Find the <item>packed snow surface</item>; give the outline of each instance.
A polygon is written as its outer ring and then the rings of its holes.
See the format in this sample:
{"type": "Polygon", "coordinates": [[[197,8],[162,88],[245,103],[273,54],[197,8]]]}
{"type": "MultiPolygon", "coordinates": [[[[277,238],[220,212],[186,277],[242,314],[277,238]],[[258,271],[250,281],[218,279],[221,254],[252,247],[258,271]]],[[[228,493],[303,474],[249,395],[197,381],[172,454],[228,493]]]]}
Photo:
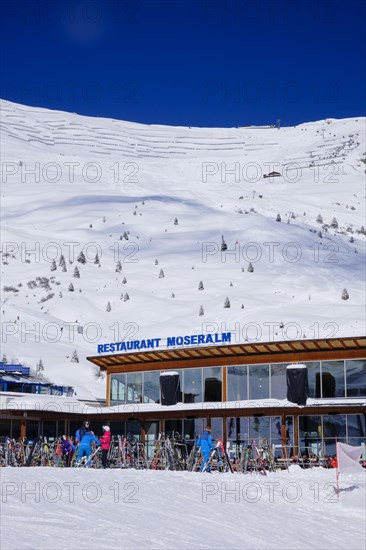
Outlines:
{"type": "Polygon", "coordinates": [[[257,550],[336,549],[363,550],[366,544],[365,473],[341,475],[339,483],[339,499],[335,493],[335,471],[318,468],[303,470],[298,466],[291,466],[289,470],[269,474],[265,477],[259,474],[204,474],[187,472],[40,468],[2,468],[1,473],[1,548],[7,550],[88,548],[109,549],[219,549],[257,550]]]}
{"type": "Polygon", "coordinates": [[[75,386],[79,397],[92,398],[105,396],[105,384],[85,358],[96,354],[98,344],[146,338],[161,338],[161,348],[169,336],[232,332],[233,343],[322,337],[359,336],[365,334],[364,293],[365,267],[365,118],[330,119],[284,128],[192,128],[137,124],[24,106],[1,101],[2,212],[2,303],[3,353],[34,368],[41,358],[45,368],[43,374],[51,381],[75,386]],[[282,175],[268,178],[262,177],[274,170],[282,175]],[[77,261],[82,250],[86,261],[77,261]],[[79,362],[71,362],[75,350],[79,362]],[[221,250],[223,237],[228,250],[221,250]]]}

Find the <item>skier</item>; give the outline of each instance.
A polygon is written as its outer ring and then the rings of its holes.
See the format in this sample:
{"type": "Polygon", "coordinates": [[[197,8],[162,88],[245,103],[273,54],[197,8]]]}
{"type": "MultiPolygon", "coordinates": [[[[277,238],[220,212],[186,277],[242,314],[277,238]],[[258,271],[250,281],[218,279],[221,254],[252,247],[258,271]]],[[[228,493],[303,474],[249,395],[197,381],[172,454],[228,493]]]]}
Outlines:
{"type": "Polygon", "coordinates": [[[75,438],[76,442],[81,442],[83,437],[90,429],[90,422],[87,420],[86,419],[83,423],[83,425],[77,430],[75,438]]]}
{"type": "Polygon", "coordinates": [[[100,444],[98,439],[92,431],[87,431],[83,437],[80,443],[78,451],[78,462],[86,455],[86,462],[85,464],[87,468],[91,466],[90,456],[92,451],[91,446],[91,442],[93,441],[99,446],[100,444]]]}
{"type": "MultiPolygon", "coordinates": [[[[205,429],[197,440],[196,444],[200,447],[203,456],[203,460],[201,464],[200,470],[201,472],[204,470],[205,466],[209,459],[211,451],[215,448],[212,442],[211,432],[211,428],[207,425],[205,429]]],[[[208,465],[205,471],[210,472],[210,467],[208,465]]]]}
{"type": "Polygon", "coordinates": [[[104,469],[109,468],[109,462],[107,457],[110,446],[111,438],[111,434],[110,427],[106,425],[102,427],[104,432],[103,436],[99,438],[99,440],[101,444],[102,454],[102,465],[104,469]]]}
{"type": "Polygon", "coordinates": [[[68,439],[66,435],[63,435],[61,441],[61,449],[62,457],[64,461],[65,465],[65,467],[69,467],[71,463],[72,458],[75,448],[68,439]]]}

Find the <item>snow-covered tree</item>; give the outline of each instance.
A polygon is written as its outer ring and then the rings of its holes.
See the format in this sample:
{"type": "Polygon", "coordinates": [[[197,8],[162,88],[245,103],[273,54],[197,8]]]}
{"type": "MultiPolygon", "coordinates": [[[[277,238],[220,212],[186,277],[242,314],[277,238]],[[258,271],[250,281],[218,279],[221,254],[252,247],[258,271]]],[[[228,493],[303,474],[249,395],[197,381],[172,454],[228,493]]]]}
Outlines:
{"type": "Polygon", "coordinates": [[[175,296],[174,292],[172,292],[171,297],[174,298],[175,298],[175,296]]]}
{"type": "Polygon", "coordinates": [[[58,269],[57,268],[55,260],[53,259],[51,264],[50,271],[54,271],[58,269]]]}
{"type": "Polygon", "coordinates": [[[178,225],[178,218],[175,218],[174,221],[174,225],[178,225]]]}
{"type": "Polygon", "coordinates": [[[129,238],[127,233],[126,230],[123,234],[123,237],[127,240],[129,240],[129,238]]]}
{"type": "Polygon", "coordinates": [[[224,306],[222,307],[226,308],[230,308],[231,306],[229,298],[228,297],[225,299],[224,306]]]}
{"type": "Polygon", "coordinates": [[[158,260],[156,259],[155,261],[155,265],[158,265],[158,260]]]}
{"type": "Polygon", "coordinates": [[[330,225],[330,227],[334,228],[332,229],[337,229],[338,227],[338,222],[336,218],[334,216],[330,225]]]}
{"type": "Polygon", "coordinates": [[[63,255],[62,254],[59,260],[59,266],[62,267],[66,266],[66,262],[65,259],[63,255]]]}
{"type": "Polygon", "coordinates": [[[128,301],[130,298],[128,293],[125,293],[124,297],[124,301],[128,301]]]}
{"type": "Polygon", "coordinates": [[[164,278],[165,276],[163,269],[160,269],[159,276],[159,278],[164,278]]]}
{"type": "Polygon", "coordinates": [[[109,312],[111,311],[111,305],[109,301],[108,302],[106,307],[106,311],[109,312]]]}
{"type": "Polygon", "coordinates": [[[204,314],[204,310],[202,305],[201,304],[199,311],[199,316],[203,316],[204,314]]]}
{"type": "Polygon", "coordinates": [[[75,266],[73,274],[73,277],[78,278],[80,278],[80,274],[79,270],[77,266],[75,266]]]}
{"type": "Polygon", "coordinates": [[[228,248],[226,243],[224,239],[224,236],[222,236],[221,251],[226,251],[227,249],[228,248]]]}
{"type": "Polygon", "coordinates": [[[100,265],[100,261],[98,253],[97,252],[94,260],[94,264],[101,266],[100,265]]]}
{"type": "Polygon", "coordinates": [[[198,290],[204,290],[204,287],[202,279],[199,283],[198,288],[198,290]]]}
{"type": "Polygon", "coordinates": [[[126,284],[127,282],[127,280],[125,276],[122,281],[123,284],[126,284]]]}
{"type": "Polygon", "coordinates": [[[75,349],[71,358],[71,362],[79,363],[79,360],[78,355],[76,349],[75,349]]]}
{"type": "Polygon", "coordinates": [[[281,218],[280,214],[277,214],[276,218],[276,222],[281,222],[281,218]]]}
{"type": "Polygon", "coordinates": [[[341,298],[343,299],[341,300],[348,300],[349,298],[349,294],[346,288],[344,288],[342,294],[341,298]]]}
{"type": "Polygon", "coordinates": [[[316,222],[320,224],[321,224],[325,223],[323,222],[323,218],[321,214],[318,214],[317,219],[316,217],[316,222]]]}
{"type": "Polygon", "coordinates": [[[78,262],[84,264],[86,263],[86,259],[85,255],[82,250],[77,259],[78,262]]]}
{"type": "Polygon", "coordinates": [[[254,268],[251,262],[250,262],[247,269],[248,272],[254,272],[254,268]]]}
{"type": "Polygon", "coordinates": [[[2,362],[4,365],[8,364],[8,362],[6,354],[3,354],[2,358],[2,362]]]}
{"type": "Polygon", "coordinates": [[[122,265],[120,260],[119,259],[116,265],[115,272],[116,272],[120,273],[122,269],[122,265]]]}
{"type": "Polygon", "coordinates": [[[68,286],[68,290],[71,292],[74,292],[74,287],[73,283],[70,283],[69,288],[68,286]]]}

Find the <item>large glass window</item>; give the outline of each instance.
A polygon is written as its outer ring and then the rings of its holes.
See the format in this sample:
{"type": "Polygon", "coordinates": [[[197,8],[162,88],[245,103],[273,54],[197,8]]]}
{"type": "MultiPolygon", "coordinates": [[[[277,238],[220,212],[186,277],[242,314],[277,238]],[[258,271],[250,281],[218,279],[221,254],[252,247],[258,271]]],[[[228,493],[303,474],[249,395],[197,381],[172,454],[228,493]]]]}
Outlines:
{"type": "Polygon", "coordinates": [[[264,399],[269,398],[269,365],[249,365],[249,400],[264,399]]]}
{"type": "Polygon", "coordinates": [[[271,398],[278,399],[285,399],[287,395],[287,388],[286,369],[288,364],[271,364],[271,398]]]}
{"type": "Polygon", "coordinates": [[[321,416],[299,416],[299,431],[300,447],[300,451],[303,456],[312,456],[312,454],[318,456],[322,456],[322,431],[321,416]]]}
{"type": "Polygon", "coordinates": [[[230,401],[248,400],[247,389],[247,366],[245,365],[243,366],[232,366],[227,368],[227,400],[230,401]]]}
{"type": "Polygon", "coordinates": [[[335,415],[323,415],[323,438],[334,438],[336,437],[341,438],[346,438],[346,416],[341,414],[335,415]]]}
{"type": "Polygon", "coordinates": [[[126,399],[126,374],[117,374],[111,375],[110,386],[110,398],[111,406],[116,405],[120,403],[125,403],[126,399]]]}
{"type": "Polygon", "coordinates": [[[126,434],[126,423],[123,421],[112,422],[114,421],[110,422],[110,428],[112,436],[121,435],[121,436],[125,436],[126,434]]]}
{"type": "Polygon", "coordinates": [[[144,374],[144,394],[143,403],[160,403],[160,371],[145,371],[144,374]]]}
{"type": "Polygon", "coordinates": [[[127,435],[128,439],[132,441],[132,442],[136,441],[140,442],[141,440],[141,424],[137,420],[133,420],[131,421],[127,421],[126,426],[127,435]]]}
{"type": "Polygon", "coordinates": [[[207,402],[222,401],[222,367],[208,367],[203,369],[204,391],[204,401],[207,402]]]}
{"type": "Polygon", "coordinates": [[[322,361],[321,366],[321,374],[322,398],[345,397],[345,388],[344,365],[344,361],[322,361]]]}
{"type": "Polygon", "coordinates": [[[159,421],[145,422],[145,431],[146,429],[145,438],[145,444],[146,456],[148,460],[153,458],[155,453],[155,444],[158,436],[159,426],[159,421]]]}
{"type": "Polygon", "coordinates": [[[203,401],[202,396],[202,368],[195,368],[193,369],[184,369],[183,376],[183,397],[184,395],[183,403],[197,403],[203,401]]]}
{"type": "Polygon", "coordinates": [[[256,416],[252,417],[249,417],[249,431],[250,439],[255,441],[257,446],[261,447],[264,445],[269,444],[270,440],[270,417],[266,416],[256,416]]]}
{"type": "Polygon", "coordinates": [[[127,403],[142,403],[142,371],[137,373],[127,373],[127,403]]]}
{"type": "Polygon", "coordinates": [[[320,362],[306,362],[302,364],[304,364],[307,366],[308,374],[309,398],[321,398],[320,375],[320,362]]]}
{"type": "Polygon", "coordinates": [[[33,440],[39,435],[39,421],[37,420],[28,420],[27,418],[26,425],[26,436],[28,440],[28,441],[33,440]]]}
{"type": "Polygon", "coordinates": [[[365,425],[365,416],[362,414],[358,415],[347,415],[347,424],[348,438],[355,438],[355,437],[364,439],[366,434],[365,425]]]}
{"type": "Polygon", "coordinates": [[[41,435],[48,438],[55,438],[57,434],[57,428],[56,430],[57,422],[58,421],[43,421],[42,426],[42,431],[41,435]]]}
{"type": "Polygon", "coordinates": [[[0,422],[0,436],[2,437],[11,436],[11,420],[9,419],[8,421],[4,420],[3,422],[0,422]]]}
{"type": "Polygon", "coordinates": [[[211,435],[214,442],[216,443],[218,439],[223,437],[223,419],[214,417],[212,418],[211,419],[211,435]]]}
{"type": "Polygon", "coordinates": [[[366,360],[362,359],[360,360],[349,360],[345,361],[346,371],[346,379],[347,397],[356,397],[360,396],[365,397],[366,395],[366,360]]]}
{"type": "Polygon", "coordinates": [[[180,419],[168,419],[170,420],[165,420],[165,434],[170,437],[174,437],[179,438],[177,437],[182,436],[182,420],[180,419]]]}

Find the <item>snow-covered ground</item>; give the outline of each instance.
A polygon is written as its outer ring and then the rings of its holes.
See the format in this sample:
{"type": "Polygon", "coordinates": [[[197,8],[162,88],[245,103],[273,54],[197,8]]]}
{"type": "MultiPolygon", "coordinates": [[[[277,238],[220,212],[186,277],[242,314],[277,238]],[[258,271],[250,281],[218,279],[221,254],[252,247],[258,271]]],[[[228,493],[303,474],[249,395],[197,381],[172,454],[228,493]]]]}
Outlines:
{"type": "Polygon", "coordinates": [[[219,549],[262,550],[266,548],[280,550],[307,549],[364,549],[366,542],[366,494],[365,473],[340,475],[339,498],[335,495],[335,471],[318,468],[303,470],[297,466],[291,466],[289,471],[270,473],[265,477],[259,474],[211,474],[159,471],[65,469],[51,468],[1,468],[1,532],[0,545],[3,550],[91,548],[106,549],[219,549]]]}
{"type": "Polygon", "coordinates": [[[44,375],[53,382],[74,385],[80,398],[105,397],[105,381],[96,378],[94,368],[85,358],[97,353],[97,345],[128,339],[161,338],[178,335],[233,331],[233,342],[258,341],[361,335],[365,333],[364,292],[365,264],[365,235],[361,228],[365,223],[365,118],[319,121],[286,128],[231,128],[227,129],[150,126],[23,106],[1,101],[2,212],[2,343],[8,361],[14,359],[34,367],[41,358],[45,367],[44,375]],[[272,170],[280,172],[282,177],[262,178],[272,170]],[[87,263],[76,261],[82,249],[87,263]],[[229,250],[220,251],[223,235],[229,250]],[[70,361],[75,349],[80,363],[70,361]],[[350,299],[340,299],[345,287],[350,299]],[[60,263],[61,254],[65,260],[64,269],[60,263]],[[232,307],[224,308],[226,298],[232,307]],[[74,277],[76,266],[81,277],[74,277]],[[100,264],[94,263],[97,252],[100,264]],[[248,272],[249,262],[255,270],[248,272]]]}

